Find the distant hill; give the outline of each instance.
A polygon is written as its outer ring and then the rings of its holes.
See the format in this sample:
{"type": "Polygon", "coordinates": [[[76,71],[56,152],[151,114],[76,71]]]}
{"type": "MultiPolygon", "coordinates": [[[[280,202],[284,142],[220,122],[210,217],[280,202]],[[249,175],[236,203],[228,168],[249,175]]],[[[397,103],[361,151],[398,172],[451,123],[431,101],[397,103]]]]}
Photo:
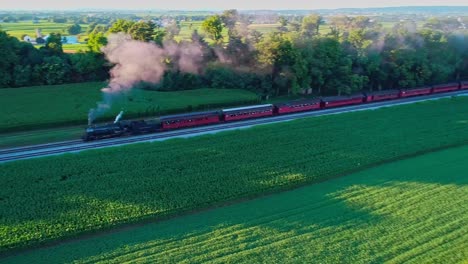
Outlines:
{"type": "Polygon", "coordinates": [[[468,5],[466,6],[411,6],[393,7],[371,8],[350,8],[328,9],[304,10],[246,10],[240,12],[251,13],[273,13],[285,15],[290,14],[302,15],[314,12],[326,15],[341,14],[430,14],[434,15],[449,14],[455,14],[464,15],[468,16],[468,5]]]}

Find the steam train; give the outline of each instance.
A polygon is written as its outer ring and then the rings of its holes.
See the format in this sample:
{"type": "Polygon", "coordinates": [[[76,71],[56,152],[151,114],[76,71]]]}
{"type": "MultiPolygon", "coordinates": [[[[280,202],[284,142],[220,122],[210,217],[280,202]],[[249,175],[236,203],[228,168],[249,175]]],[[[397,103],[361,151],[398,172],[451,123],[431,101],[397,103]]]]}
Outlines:
{"type": "Polygon", "coordinates": [[[400,89],[366,92],[345,96],[339,96],[325,97],[313,99],[302,99],[282,103],[257,105],[211,111],[186,113],[182,114],[161,116],[159,119],[130,121],[126,120],[119,120],[123,112],[119,114],[114,123],[102,125],[88,126],[83,137],[84,142],[85,141],[124,136],[152,133],[177,129],[244,120],[248,119],[266,117],[308,111],[375,102],[418,96],[462,90],[468,90],[468,81],[463,81],[452,83],[408,89],[400,89]]]}

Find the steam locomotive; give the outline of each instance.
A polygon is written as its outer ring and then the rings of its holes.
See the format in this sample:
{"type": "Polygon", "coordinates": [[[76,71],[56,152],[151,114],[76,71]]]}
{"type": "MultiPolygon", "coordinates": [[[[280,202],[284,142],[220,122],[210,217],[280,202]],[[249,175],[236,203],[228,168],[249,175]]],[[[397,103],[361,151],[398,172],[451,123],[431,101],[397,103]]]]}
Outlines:
{"type": "Polygon", "coordinates": [[[291,113],[324,109],[345,106],[389,100],[394,100],[402,98],[463,90],[468,90],[468,81],[459,82],[408,89],[401,89],[365,92],[347,96],[339,96],[325,97],[314,99],[302,99],[282,103],[257,105],[211,111],[186,113],[182,114],[161,116],[159,119],[131,121],[125,120],[120,120],[123,112],[119,113],[114,123],[102,125],[92,125],[87,128],[83,138],[84,141],[96,140],[101,139],[158,132],[227,122],[280,115],[291,113]]]}

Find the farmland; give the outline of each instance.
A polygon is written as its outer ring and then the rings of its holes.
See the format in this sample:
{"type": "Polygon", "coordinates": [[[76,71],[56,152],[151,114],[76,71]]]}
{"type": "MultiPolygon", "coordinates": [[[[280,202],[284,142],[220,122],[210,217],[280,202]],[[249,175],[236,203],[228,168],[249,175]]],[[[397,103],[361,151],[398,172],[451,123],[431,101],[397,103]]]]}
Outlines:
{"type": "Polygon", "coordinates": [[[144,220],[149,221],[231,201],[287,189],[340,176],[385,162],[442,148],[468,143],[468,97],[453,98],[375,110],[312,118],[273,125],[262,126],[247,130],[229,132],[189,139],[182,139],[97,150],[54,157],[21,161],[0,165],[1,174],[0,181],[0,213],[0,246],[2,251],[33,245],[82,233],[106,229],[125,223],[133,223],[144,220]]]}
{"type": "MultiPolygon", "coordinates": [[[[1,23],[0,26],[4,30],[10,35],[20,39],[22,35],[26,34],[35,38],[35,29],[40,28],[45,36],[50,33],[60,33],[67,36],[66,29],[71,23],[55,23],[42,20],[38,23],[34,23],[31,21],[24,21],[16,23],[1,23]]],[[[194,30],[198,30],[198,33],[203,34],[204,32],[201,27],[202,21],[182,21],[180,24],[180,31],[176,38],[177,41],[186,40],[190,40],[194,30]]],[[[275,24],[250,24],[247,29],[259,31],[263,34],[268,34],[277,31],[281,24],[277,23],[275,24]]],[[[73,44],[69,45],[64,45],[63,49],[67,52],[75,52],[79,50],[86,50],[86,44],[73,44]]],[[[321,34],[325,34],[329,32],[329,25],[321,25],[320,30],[321,34]]],[[[80,43],[85,43],[87,35],[83,33],[78,35],[80,43]]],[[[86,32],[88,25],[84,24],[81,24],[82,32],[86,32]]],[[[228,40],[227,31],[223,31],[223,35],[226,41],[228,40]]],[[[210,38],[206,39],[211,42],[210,38]]]]}
{"type": "Polygon", "coordinates": [[[218,263],[247,263],[258,262],[275,263],[289,261],[305,263],[313,259],[326,263],[380,263],[388,261],[395,263],[455,263],[468,259],[468,234],[465,229],[468,218],[468,177],[464,172],[468,171],[468,165],[465,161],[468,151],[468,146],[463,146],[383,165],[344,177],[318,184],[226,207],[101,236],[30,252],[17,257],[6,259],[5,263],[62,263],[66,262],[87,263],[120,263],[131,261],[150,263],[165,263],[182,262],[199,263],[211,261],[218,263]]]}
{"type": "MultiPolygon", "coordinates": [[[[102,100],[100,89],[106,85],[104,82],[69,84],[65,85],[26,87],[22,88],[0,89],[0,105],[2,105],[2,114],[0,118],[0,132],[16,131],[70,125],[85,125],[87,121],[87,115],[90,108],[96,107],[96,103],[102,100]]],[[[113,106],[101,120],[111,120],[122,108],[126,113],[126,118],[153,116],[168,113],[196,110],[202,110],[212,107],[219,107],[225,105],[237,105],[257,102],[257,96],[253,93],[243,90],[203,89],[169,92],[160,92],[134,89],[133,92],[116,97],[113,106]]]]}
{"type": "MultiPolygon", "coordinates": [[[[59,23],[49,22],[45,20],[41,20],[36,23],[31,22],[33,21],[23,21],[15,23],[0,23],[1,28],[6,31],[10,35],[16,37],[20,39],[22,35],[26,34],[32,37],[35,37],[36,29],[40,28],[43,35],[47,35],[51,33],[59,33],[67,35],[66,30],[67,27],[74,23],[59,23]]],[[[81,24],[82,32],[86,32],[88,25],[86,24],[81,24]]]]}

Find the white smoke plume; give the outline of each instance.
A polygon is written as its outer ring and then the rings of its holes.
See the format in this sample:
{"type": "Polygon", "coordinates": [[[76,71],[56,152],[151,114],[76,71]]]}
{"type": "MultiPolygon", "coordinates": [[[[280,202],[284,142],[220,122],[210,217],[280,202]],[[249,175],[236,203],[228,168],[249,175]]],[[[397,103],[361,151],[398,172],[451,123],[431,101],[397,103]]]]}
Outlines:
{"type": "Polygon", "coordinates": [[[185,72],[196,74],[200,74],[200,66],[204,59],[203,54],[202,46],[196,41],[192,42],[187,42],[185,41],[178,44],[173,42],[168,42],[164,43],[164,50],[168,56],[175,62],[177,66],[180,71],[185,72]]]}
{"type": "Polygon", "coordinates": [[[102,89],[103,95],[103,101],[98,103],[97,107],[89,111],[88,118],[88,123],[91,124],[93,120],[111,108],[111,104],[114,98],[120,94],[129,90],[136,84],[140,82],[158,83],[164,73],[165,67],[163,60],[165,51],[155,44],[132,40],[130,36],[122,33],[110,35],[108,39],[108,45],[102,49],[108,61],[116,65],[110,71],[111,78],[107,87],[102,89]]]}
{"type": "Polygon", "coordinates": [[[107,87],[101,89],[103,96],[103,100],[97,104],[96,108],[90,110],[88,116],[88,123],[90,124],[98,117],[110,109],[113,99],[117,97],[133,88],[136,84],[143,82],[156,84],[160,81],[166,69],[165,59],[169,58],[178,68],[181,72],[188,72],[196,74],[200,73],[200,68],[203,61],[203,52],[202,47],[199,42],[165,43],[164,48],[152,43],[144,42],[132,40],[130,36],[122,33],[111,34],[108,39],[108,45],[101,49],[110,63],[116,64],[110,71],[111,78],[107,87]]]}

